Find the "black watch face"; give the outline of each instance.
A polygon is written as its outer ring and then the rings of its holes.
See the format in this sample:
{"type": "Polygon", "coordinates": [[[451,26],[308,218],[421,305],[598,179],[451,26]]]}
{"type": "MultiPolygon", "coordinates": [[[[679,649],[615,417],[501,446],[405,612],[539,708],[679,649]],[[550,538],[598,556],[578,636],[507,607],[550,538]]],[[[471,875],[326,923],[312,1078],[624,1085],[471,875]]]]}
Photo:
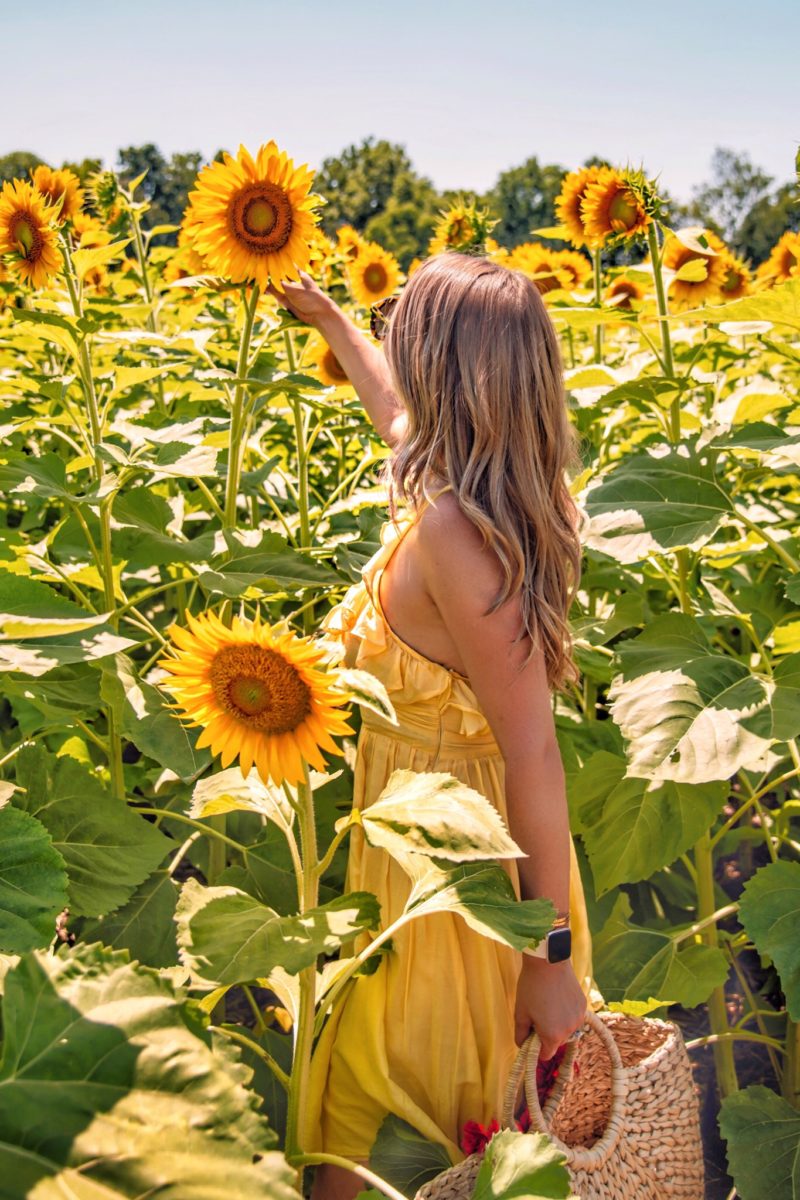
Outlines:
{"type": "Polygon", "coordinates": [[[560,928],[562,929],[551,930],[548,935],[548,952],[547,957],[548,961],[552,963],[564,961],[570,957],[571,951],[571,930],[568,928],[560,928]]]}

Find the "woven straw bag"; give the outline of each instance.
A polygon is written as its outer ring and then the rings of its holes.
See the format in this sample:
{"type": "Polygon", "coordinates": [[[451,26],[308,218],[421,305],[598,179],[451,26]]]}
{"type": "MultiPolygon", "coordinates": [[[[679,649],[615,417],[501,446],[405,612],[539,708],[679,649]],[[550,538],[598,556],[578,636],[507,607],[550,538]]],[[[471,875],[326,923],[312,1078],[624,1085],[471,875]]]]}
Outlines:
{"type": "MultiPolygon", "coordinates": [[[[537,1095],[536,1072],[540,1043],[534,1031],[523,1044],[512,1067],[504,1099],[502,1127],[516,1129],[514,1117],[520,1082],[523,1078],[532,1131],[544,1132],[564,1152],[573,1190],[582,1200],[704,1200],[704,1176],[698,1105],[693,1086],[688,1056],[680,1029],[673,1022],[588,1010],[581,1039],[569,1042],[554,1085],[542,1111],[537,1095]]],[[[483,1155],[476,1152],[420,1188],[415,1200],[470,1200],[483,1155]]]]}

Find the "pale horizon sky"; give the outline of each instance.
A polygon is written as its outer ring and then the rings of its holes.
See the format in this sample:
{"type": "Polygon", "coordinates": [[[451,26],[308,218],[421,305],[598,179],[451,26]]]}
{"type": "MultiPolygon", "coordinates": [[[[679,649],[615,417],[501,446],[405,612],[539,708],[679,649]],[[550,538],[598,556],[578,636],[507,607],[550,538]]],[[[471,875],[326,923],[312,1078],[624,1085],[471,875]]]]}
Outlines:
{"type": "Polygon", "coordinates": [[[6,106],[0,133],[0,154],[29,149],[51,163],[99,156],[111,167],[121,146],[154,141],[165,154],[196,149],[209,158],[220,148],[255,147],[272,137],[297,161],[313,165],[370,135],[404,144],[416,169],[441,188],[488,189],[500,173],[532,156],[573,169],[591,154],[643,167],[681,201],[710,176],[710,159],[716,145],[746,153],[780,183],[791,179],[800,132],[800,84],[796,61],[800,30],[800,7],[795,0],[764,0],[757,6],[738,0],[675,0],[669,5],[591,4],[584,0],[558,6],[538,0],[440,1],[386,0],[283,0],[139,0],[112,5],[106,0],[41,0],[26,10],[5,1],[3,8],[5,94],[17,102],[6,106]]]}

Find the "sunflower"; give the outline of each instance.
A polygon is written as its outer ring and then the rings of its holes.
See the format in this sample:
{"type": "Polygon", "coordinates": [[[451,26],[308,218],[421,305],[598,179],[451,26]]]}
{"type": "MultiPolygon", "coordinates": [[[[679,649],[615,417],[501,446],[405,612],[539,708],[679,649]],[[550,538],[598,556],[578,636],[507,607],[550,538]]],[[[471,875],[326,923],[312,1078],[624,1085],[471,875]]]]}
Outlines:
{"type": "Polygon", "coordinates": [[[756,273],[758,279],[764,286],[771,286],[776,283],[784,282],[793,277],[800,276],[800,233],[787,230],[772,249],[767,260],[758,266],[756,273]]]}
{"type": "Polygon", "coordinates": [[[393,256],[376,243],[366,242],[362,247],[358,254],[348,267],[348,279],[353,296],[358,303],[366,307],[392,294],[397,288],[400,278],[399,265],[393,256]]]}
{"type": "Polygon", "coordinates": [[[742,259],[727,251],[723,256],[726,273],[720,286],[721,299],[727,301],[740,298],[750,293],[752,280],[752,272],[742,259]]]}
{"type": "Polygon", "coordinates": [[[102,295],[108,294],[109,271],[103,264],[88,268],[83,277],[83,281],[86,286],[90,287],[95,294],[102,295]]]}
{"type": "Polygon", "coordinates": [[[562,189],[554,204],[558,222],[567,229],[569,240],[577,247],[593,244],[587,234],[581,207],[588,186],[597,181],[602,168],[596,167],[588,167],[566,175],[562,183],[562,189]]]}
{"type": "Polygon", "coordinates": [[[629,184],[624,175],[611,168],[601,168],[595,181],[587,185],[581,203],[581,214],[587,239],[597,244],[609,237],[618,236],[631,237],[644,231],[650,220],[639,197],[629,184]]]}
{"type": "Polygon", "coordinates": [[[583,286],[592,274],[592,265],[584,255],[576,251],[566,250],[555,252],[553,256],[557,269],[570,279],[569,286],[573,288],[579,288],[583,286]]]}
{"type": "Polygon", "coordinates": [[[320,198],[309,192],[314,173],[306,166],[295,167],[293,161],[271,141],[260,147],[255,158],[241,145],[236,158],[225,152],[223,162],[214,161],[200,172],[190,197],[196,249],[207,259],[210,269],[235,283],[255,280],[263,291],[270,281],[295,280],[308,265],[320,198]]]}
{"type": "Polygon", "coordinates": [[[350,381],[344,370],[325,339],[318,335],[309,338],[306,353],[316,369],[316,373],[325,385],[338,387],[351,386],[350,381]]]}
{"type": "Polygon", "coordinates": [[[35,287],[45,287],[52,276],[61,271],[62,261],[55,232],[51,224],[52,210],[45,197],[30,183],[19,179],[4,183],[0,195],[0,254],[8,255],[7,265],[15,277],[35,287]]]}
{"type": "Polygon", "coordinates": [[[297,784],[304,778],[303,760],[318,770],[326,769],[321,750],[341,754],[333,736],[353,732],[338,707],[350,699],[347,693],[337,689],[319,664],[327,652],[311,641],[256,620],[235,617],[230,629],[212,612],[194,618],[187,613],[188,628],[171,627],[174,653],[159,664],[175,678],[164,684],[191,727],[204,727],[197,744],[221,755],[222,766],[227,768],[238,756],[242,772],[246,777],[254,765],[264,782],[297,784]]]}
{"type": "Polygon", "coordinates": [[[511,269],[517,270],[531,278],[541,295],[557,289],[564,289],[572,286],[573,274],[559,263],[558,252],[549,249],[540,243],[523,243],[513,248],[505,264],[511,269]]]}
{"type": "Polygon", "coordinates": [[[632,280],[625,278],[617,278],[608,288],[605,293],[606,303],[623,311],[632,311],[632,301],[641,302],[646,295],[644,287],[632,280]]]}
{"type": "Polygon", "coordinates": [[[32,182],[39,192],[45,196],[49,203],[55,206],[61,201],[61,206],[56,218],[59,224],[72,219],[83,208],[84,194],[78,176],[68,169],[54,170],[42,163],[32,171],[32,182]]]}
{"type": "Polygon", "coordinates": [[[355,259],[362,248],[366,244],[364,240],[358,232],[350,225],[343,225],[336,230],[337,244],[337,248],[341,255],[349,260],[355,259]]]}
{"type": "Polygon", "coordinates": [[[72,223],[72,231],[73,239],[80,248],[94,248],[109,244],[111,240],[111,235],[98,219],[82,211],[76,214],[72,223]]]}
{"type": "Polygon", "coordinates": [[[720,238],[708,230],[693,229],[685,231],[695,247],[687,245],[675,235],[668,236],[663,249],[662,261],[664,266],[675,272],[693,262],[698,263],[702,277],[697,279],[673,279],[669,287],[669,296],[677,310],[689,308],[718,299],[726,274],[726,257],[729,253],[720,238]],[[704,243],[707,251],[703,252],[704,243]]]}

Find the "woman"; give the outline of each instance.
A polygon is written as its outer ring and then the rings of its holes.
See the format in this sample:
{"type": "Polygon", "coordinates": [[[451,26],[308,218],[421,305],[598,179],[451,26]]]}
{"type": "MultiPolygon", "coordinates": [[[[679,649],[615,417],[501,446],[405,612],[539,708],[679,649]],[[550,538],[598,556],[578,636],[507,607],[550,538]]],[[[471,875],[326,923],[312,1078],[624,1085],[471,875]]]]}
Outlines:
{"type": "MultiPolygon", "coordinates": [[[[493,802],[526,857],[502,862],[520,898],[549,897],[572,935],[572,958],[556,961],[520,954],[478,934],[453,913],[438,913],[405,926],[373,974],[358,977],[326,1026],[314,1056],[313,1094],[303,1149],[365,1162],[384,1117],[392,1112],[459,1157],[464,1124],[500,1117],[503,1088],[517,1048],[535,1026],[546,1060],[581,1026],[592,990],[590,941],[582,888],[569,829],[562,764],[554,728],[551,691],[575,675],[566,618],[580,571],[580,543],[564,472],[579,465],[565,403],[557,338],[536,287],[526,276],[483,258],[449,253],[428,260],[415,272],[388,319],[383,351],[373,345],[307,275],[275,296],[323,335],[353,385],[378,433],[395,452],[386,469],[392,518],[398,494],[410,509],[405,519],[383,524],[380,549],[324,624],[328,635],[342,639],[347,664],[373,671],[386,684],[398,716],[397,727],[365,711],[355,767],[355,804],[374,803],[393,769],[449,771],[493,802]]],[[[399,864],[352,832],[347,889],[373,891],[381,902],[383,926],[401,913],[411,885],[399,864]]],[[[350,1200],[365,1186],[353,1172],[327,1163],[316,1170],[314,1200],[350,1200]]]]}

